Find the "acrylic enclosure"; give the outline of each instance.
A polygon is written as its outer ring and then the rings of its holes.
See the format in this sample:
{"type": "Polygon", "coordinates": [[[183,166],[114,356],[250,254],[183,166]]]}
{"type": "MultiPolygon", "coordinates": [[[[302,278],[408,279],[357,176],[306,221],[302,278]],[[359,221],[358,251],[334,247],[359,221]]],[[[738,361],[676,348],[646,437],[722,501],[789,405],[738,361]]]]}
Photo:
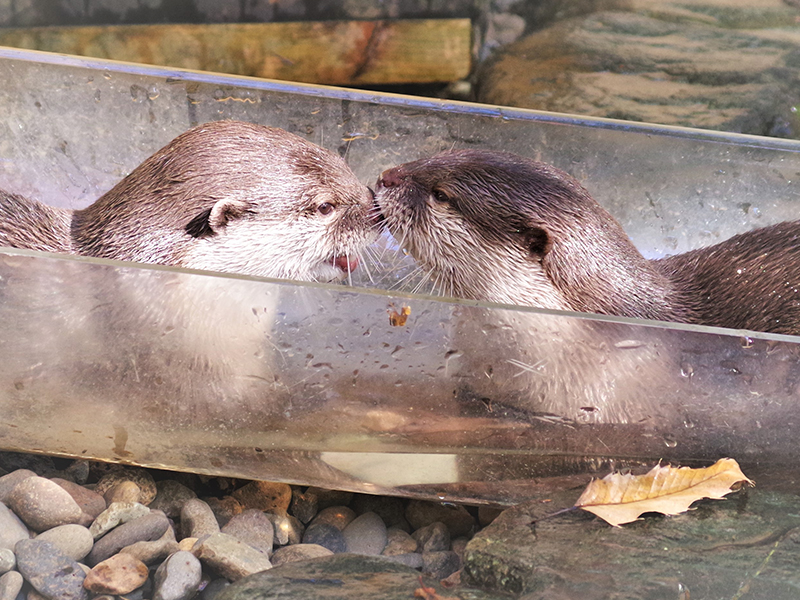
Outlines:
{"type": "MultiPolygon", "coordinates": [[[[354,287],[262,280],[4,249],[0,254],[0,323],[0,447],[378,493],[508,503],[522,499],[538,479],[607,468],[608,463],[667,460],[698,465],[725,456],[737,458],[751,478],[786,482],[798,463],[800,338],[480,304],[412,294],[397,281],[414,268],[407,258],[389,253],[354,280],[354,287]],[[387,312],[406,305],[412,309],[406,325],[391,325],[387,312]]],[[[371,185],[383,169],[451,147],[499,148],[542,159],[574,174],[620,222],[646,257],[657,257],[717,242],[735,233],[800,216],[800,143],[778,140],[188,72],[2,49],[0,103],[6,116],[0,138],[0,188],[71,209],[86,206],[172,138],[197,123],[229,117],[281,127],[343,154],[360,179],[371,185]]]]}

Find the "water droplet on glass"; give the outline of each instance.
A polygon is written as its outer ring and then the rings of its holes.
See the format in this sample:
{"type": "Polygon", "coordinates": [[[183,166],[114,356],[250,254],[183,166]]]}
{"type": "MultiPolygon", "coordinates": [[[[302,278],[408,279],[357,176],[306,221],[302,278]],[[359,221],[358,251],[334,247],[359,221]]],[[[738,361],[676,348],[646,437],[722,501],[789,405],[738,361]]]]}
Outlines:
{"type": "Polygon", "coordinates": [[[644,345],[641,341],[635,340],[622,340],[614,344],[614,347],[621,349],[631,349],[640,347],[644,345]]]}
{"type": "Polygon", "coordinates": [[[669,435],[664,435],[663,440],[665,444],[668,448],[675,448],[677,445],[677,441],[673,436],[669,435]]]}
{"type": "Polygon", "coordinates": [[[94,97],[94,101],[97,103],[99,103],[101,99],[101,92],[99,89],[95,91],[94,97]]]}
{"type": "Polygon", "coordinates": [[[747,349],[752,348],[753,344],[753,339],[749,337],[745,336],[743,336],[740,340],[741,346],[743,349],[747,349]]]}
{"type": "Polygon", "coordinates": [[[692,364],[683,361],[680,365],[680,372],[681,376],[687,378],[692,377],[694,373],[692,364]]]}
{"type": "Polygon", "coordinates": [[[109,70],[107,69],[106,68],[103,72],[103,76],[106,80],[110,80],[111,78],[111,74],[109,70]]]}
{"type": "Polygon", "coordinates": [[[695,423],[689,418],[685,418],[683,422],[684,423],[684,427],[688,429],[692,429],[695,427],[695,423]]]}
{"type": "Polygon", "coordinates": [[[148,90],[147,97],[148,95],[148,99],[153,100],[157,99],[159,97],[160,93],[157,87],[153,86],[151,86],[148,90]]]}

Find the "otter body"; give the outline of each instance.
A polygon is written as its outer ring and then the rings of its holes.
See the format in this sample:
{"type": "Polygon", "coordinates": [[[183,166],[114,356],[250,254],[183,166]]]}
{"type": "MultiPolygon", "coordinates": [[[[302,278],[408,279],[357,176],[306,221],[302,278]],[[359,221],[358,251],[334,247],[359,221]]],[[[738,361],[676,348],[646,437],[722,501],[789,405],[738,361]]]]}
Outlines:
{"type": "Polygon", "coordinates": [[[374,206],[370,190],[360,182],[342,159],[327,150],[280,129],[232,120],[203,124],[185,132],[143,162],[135,170],[86,209],[73,211],[55,208],[12,194],[0,193],[0,245],[37,250],[281,278],[326,281],[340,279],[357,264],[360,251],[376,238],[374,206]]]}
{"type": "Polygon", "coordinates": [[[390,231],[424,268],[431,271],[435,282],[449,295],[501,303],[789,334],[800,334],[800,222],[783,223],[739,235],[719,244],[660,260],[646,260],[635,248],[620,225],[573,177],[551,166],[506,152],[464,150],[446,152],[384,171],[378,182],[375,197],[390,231]]]}

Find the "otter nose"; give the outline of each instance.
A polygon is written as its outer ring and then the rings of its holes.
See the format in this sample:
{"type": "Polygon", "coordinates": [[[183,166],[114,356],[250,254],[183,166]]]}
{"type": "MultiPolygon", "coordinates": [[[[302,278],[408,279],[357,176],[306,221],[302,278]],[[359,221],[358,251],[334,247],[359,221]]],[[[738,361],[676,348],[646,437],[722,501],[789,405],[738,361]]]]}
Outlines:
{"type": "Polygon", "coordinates": [[[385,188],[397,187],[401,184],[404,178],[404,175],[402,171],[399,167],[394,167],[383,172],[379,178],[377,184],[380,187],[387,187],[385,188]]]}

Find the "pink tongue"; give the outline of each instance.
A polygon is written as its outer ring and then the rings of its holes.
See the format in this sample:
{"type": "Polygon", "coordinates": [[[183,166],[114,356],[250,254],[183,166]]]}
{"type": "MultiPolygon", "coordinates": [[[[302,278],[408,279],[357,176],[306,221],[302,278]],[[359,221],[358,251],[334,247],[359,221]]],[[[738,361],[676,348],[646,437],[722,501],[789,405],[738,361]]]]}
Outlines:
{"type": "Polygon", "coordinates": [[[345,272],[352,272],[358,267],[359,261],[357,257],[355,257],[349,260],[346,256],[337,256],[332,260],[333,265],[345,272]]]}

